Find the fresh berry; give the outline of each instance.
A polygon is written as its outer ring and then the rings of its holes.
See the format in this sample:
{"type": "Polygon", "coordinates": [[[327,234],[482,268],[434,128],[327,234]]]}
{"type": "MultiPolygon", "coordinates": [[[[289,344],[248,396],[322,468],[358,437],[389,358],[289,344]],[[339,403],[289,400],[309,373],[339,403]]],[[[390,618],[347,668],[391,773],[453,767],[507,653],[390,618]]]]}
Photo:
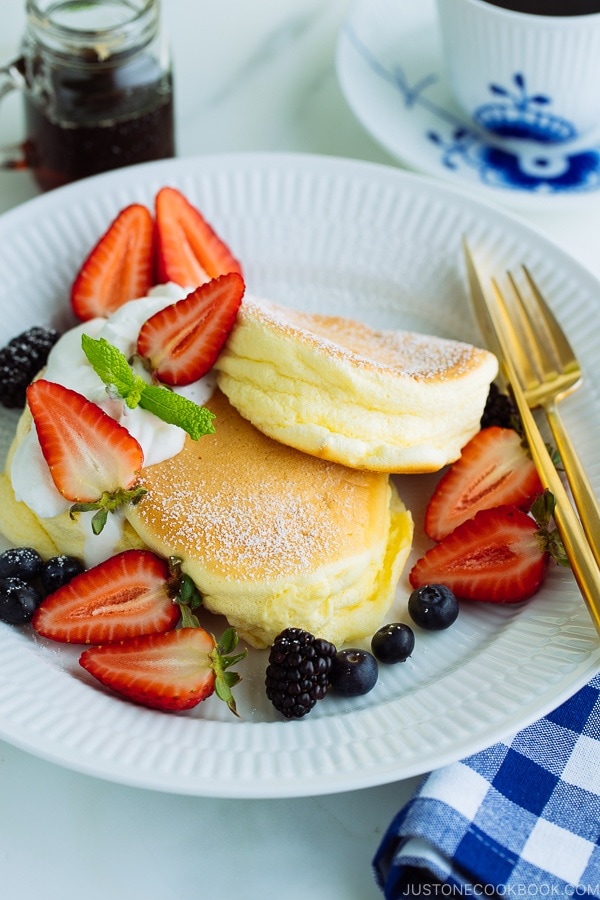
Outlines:
{"type": "Polygon", "coordinates": [[[513,429],[505,429],[494,426],[478,432],[464,447],[460,457],[441,478],[426,509],[424,526],[427,535],[438,542],[452,532],[458,525],[471,518],[480,510],[503,505],[514,505],[527,510],[533,500],[543,489],[534,464],[519,435],[513,429]]]}
{"type": "Polygon", "coordinates": [[[140,330],[137,343],[137,351],[157,378],[170,386],[190,384],[205,375],[214,364],[235,322],[245,289],[243,278],[235,272],[214,279],[201,285],[183,299],[161,310],[146,321],[140,330]]]}
{"type": "Polygon", "coordinates": [[[42,599],[40,592],[31,584],[17,577],[0,578],[0,620],[13,625],[25,624],[30,621],[42,599]]]}
{"type": "Polygon", "coordinates": [[[80,665],[103,684],[123,696],[139,704],[164,711],[180,711],[192,708],[215,692],[235,714],[236,709],[231,687],[240,680],[237,674],[226,670],[245,656],[245,651],[233,657],[222,655],[235,648],[237,637],[233,629],[227,630],[218,645],[213,636],[200,627],[189,627],[158,634],[145,635],[116,643],[89,648],[80,657],[80,665]]]}
{"type": "Polygon", "coordinates": [[[413,630],[407,625],[403,623],[390,623],[381,627],[373,636],[371,642],[371,650],[378,661],[387,664],[393,664],[406,661],[412,654],[415,644],[415,636],[413,630]]]}
{"type": "Polygon", "coordinates": [[[278,711],[287,719],[301,718],[312,710],[316,703],[326,695],[328,689],[329,677],[336,648],[332,643],[316,637],[308,632],[298,628],[287,628],[277,636],[271,647],[265,681],[267,697],[278,711]]]}
{"type": "Polygon", "coordinates": [[[565,564],[564,554],[555,530],[548,528],[555,498],[545,491],[533,504],[532,511],[534,518],[513,506],[504,506],[480,511],[471,519],[461,525],[441,542],[430,549],[413,567],[409,576],[412,587],[417,588],[433,583],[441,583],[450,588],[459,600],[465,599],[503,603],[512,603],[527,599],[537,592],[544,580],[551,556],[560,564],[565,564]]]}
{"type": "Polygon", "coordinates": [[[29,582],[33,581],[40,575],[43,565],[43,561],[40,555],[33,548],[27,547],[20,547],[18,548],[11,548],[3,552],[0,556],[0,578],[4,578],[17,577],[29,582]]]}
{"type": "Polygon", "coordinates": [[[194,288],[218,276],[232,272],[242,273],[241,265],[218,235],[195,207],[177,189],[166,187],[159,191],[156,197],[157,257],[157,273],[160,282],[171,281],[183,287],[194,288]]]}
{"type": "Polygon", "coordinates": [[[356,696],[366,694],[374,688],[378,677],[378,666],[377,661],[373,655],[367,651],[356,648],[347,648],[337,652],[333,662],[330,678],[331,689],[338,694],[346,696],[356,696]]]}
{"type": "Polygon", "coordinates": [[[84,570],[84,566],[79,559],[66,555],[59,555],[48,559],[43,565],[40,576],[42,586],[47,595],[52,593],[70,582],[76,575],[81,574],[84,570]]]}
{"type": "Polygon", "coordinates": [[[409,596],[408,605],[408,612],[414,622],[425,630],[442,630],[451,626],[457,619],[459,612],[458,600],[452,590],[443,584],[432,583],[414,589],[409,596]]]}
{"type": "Polygon", "coordinates": [[[171,594],[171,573],[167,561],[146,550],[131,549],[122,552],[83,572],[45,598],[33,618],[33,627],[41,635],[56,641],[86,644],[118,641],[144,634],[166,631],[174,628],[179,618],[179,609],[171,594]]]}
{"type": "Polygon", "coordinates": [[[27,386],[46,364],[49,352],[59,338],[59,333],[51,328],[36,326],[14,338],[4,347],[0,351],[0,403],[8,408],[23,408],[25,404],[27,386]]]}
{"type": "Polygon", "coordinates": [[[494,426],[498,426],[504,428],[513,428],[519,432],[520,426],[520,422],[518,412],[512,399],[509,395],[502,392],[496,383],[491,383],[488,395],[480,423],[482,429],[494,426]]]}
{"type": "Polygon", "coordinates": [[[108,316],[127,301],[146,296],[153,280],[155,224],[151,212],[142,204],[133,204],[123,208],[89,254],[76,277],[71,290],[71,304],[76,315],[83,321],[99,316],[108,316]]]}
{"type": "Polygon", "coordinates": [[[94,531],[102,530],[107,513],[128,502],[137,502],[141,494],[134,486],[143,463],[143,451],[137,440],[123,427],[96,405],[80,394],[59,384],[39,379],[28,387],[27,396],[41,448],[57,490],[67,499],[75,502],[72,512],[95,508],[99,511],[93,523],[94,531]]]}

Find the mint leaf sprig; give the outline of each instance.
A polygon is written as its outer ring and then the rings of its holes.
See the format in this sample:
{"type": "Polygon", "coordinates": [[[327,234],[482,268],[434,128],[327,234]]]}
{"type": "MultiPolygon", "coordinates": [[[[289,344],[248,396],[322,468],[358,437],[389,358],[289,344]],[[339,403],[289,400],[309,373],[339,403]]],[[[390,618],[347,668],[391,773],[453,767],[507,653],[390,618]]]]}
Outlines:
{"type": "Polygon", "coordinates": [[[85,334],[82,337],[82,348],[90,364],[106,386],[109,395],[122,398],[127,406],[132,409],[140,406],[167,423],[180,427],[194,440],[198,440],[201,436],[214,433],[214,413],[163,385],[149,384],[133,370],[124,354],[104,338],[95,339],[85,334]]]}

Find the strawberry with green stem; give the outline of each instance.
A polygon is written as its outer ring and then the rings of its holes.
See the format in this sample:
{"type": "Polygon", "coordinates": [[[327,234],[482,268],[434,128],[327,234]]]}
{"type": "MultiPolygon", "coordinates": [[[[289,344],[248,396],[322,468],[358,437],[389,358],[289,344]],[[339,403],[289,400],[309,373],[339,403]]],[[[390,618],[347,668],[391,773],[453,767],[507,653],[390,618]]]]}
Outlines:
{"type": "Polygon", "coordinates": [[[103,530],[109,512],[114,512],[129,503],[137,503],[146,491],[136,483],[144,460],[142,447],[128,431],[98,406],[74,390],[44,379],[37,379],[27,389],[27,399],[43,455],[55,486],[65,499],[73,502],[70,511],[72,517],[80,511],[97,511],[92,519],[92,530],[96,535],[103,530]]]}
{"type": "Polygon", "coordinates": [[[134,702],[150,708],[168,712],[184,711],[194,707],[214,693],[237,715],[236,703],[231,689],[241,680],[239,674],[228,670],[246,656],[245,650],[233,655],[238,639],[234,628],[227,629],[218,643],[215,637],[200,627],[184,627],[164,633],[145,635],[120,642],[93,647],[83,652],[79,661],[82,667],[105,686],[134,702]]]}
{"type": "Polygon", "coordinates": [[[473,517],[460,525],[416,562],[408,575],[412,588],[418,588],[432,583],[443,584],[450,588],[458,599],[507,603],[513,603],[528,599],[537,592],[545,579],[549,563],[552,558],[560,565],[569,566],[558,532],[550,527],[556,499],[550,492],[545,491],[532,503],[531,516],[514,506],[502,506],[481,510],[473,517]]]}
{"type": "Polygon", "coordinates": [[[58,642],[87,644],[94,643],[107,643],[147,634],[169,631],[179,623],[192,627],[199,624],[194,612],[203,602],[190,577],[182,573],[180,560],[173,558],[166,560],[150,551],[141,549],[130,549],[121,552],[88,569],[46,597],[35,612],[32,621],[35,631],[44,637],[58,642]]]}

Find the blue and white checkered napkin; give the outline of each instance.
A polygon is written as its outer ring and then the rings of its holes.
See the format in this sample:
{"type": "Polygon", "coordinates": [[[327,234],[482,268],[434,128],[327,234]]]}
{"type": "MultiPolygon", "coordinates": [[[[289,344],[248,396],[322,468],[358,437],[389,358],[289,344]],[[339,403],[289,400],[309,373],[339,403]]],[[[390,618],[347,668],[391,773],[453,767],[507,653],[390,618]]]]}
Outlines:
{"type": "Polygon", "coordinates": [[[600,898],[600,674],[553,712],[503,742],[427,776],[413,799],[395,816],[374,858],[375,876],[387,900],[423,893],[432,896],[440,882],[446,891],[484,896],[590,896],[600,898]]]}

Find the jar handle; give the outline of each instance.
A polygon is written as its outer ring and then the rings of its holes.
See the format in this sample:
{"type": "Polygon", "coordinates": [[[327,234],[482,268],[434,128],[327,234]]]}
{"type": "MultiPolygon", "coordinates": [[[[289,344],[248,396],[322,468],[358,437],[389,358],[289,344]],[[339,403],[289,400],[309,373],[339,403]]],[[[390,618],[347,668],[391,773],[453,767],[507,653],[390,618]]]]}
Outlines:
{"type": "MultiPolygon", "coordinates": [[[[13,90],[23,90],[26,85],[24,74],[24,59],[21,57],[0,68],[0,101],[13,90]]],[[[0,169],[25,169],[29,167],[26,157],[23,142],[14,145],[0,146],[0,169]]]]}

